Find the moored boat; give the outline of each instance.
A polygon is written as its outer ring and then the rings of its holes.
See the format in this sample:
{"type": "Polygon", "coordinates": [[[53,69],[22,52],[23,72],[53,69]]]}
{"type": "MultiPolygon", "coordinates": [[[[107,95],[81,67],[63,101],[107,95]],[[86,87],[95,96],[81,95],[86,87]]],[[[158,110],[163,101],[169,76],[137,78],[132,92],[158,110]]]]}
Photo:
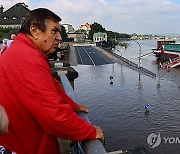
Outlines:
{"type": "Polygon", "coordinates": [[[180,65],[180,43],[176,43],[174,40],[170,41],[162,40],[164,41],[157,41],[157,49],[152,49],[154,54],[158,57],[164,59],[169,60],[165,63],[160,65],[163,65],[160,67],[165,68],[170,68],[175,67],[180,65]]]}

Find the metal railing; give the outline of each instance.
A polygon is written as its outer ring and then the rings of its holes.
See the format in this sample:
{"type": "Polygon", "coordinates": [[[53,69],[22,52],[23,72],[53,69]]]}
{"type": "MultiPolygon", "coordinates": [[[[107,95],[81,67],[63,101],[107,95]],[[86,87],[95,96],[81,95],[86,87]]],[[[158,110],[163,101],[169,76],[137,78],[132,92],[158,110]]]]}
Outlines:
{"type": "MultiPolygon", "coordinates": [[[[122,56],[113,52],[111,49],[106,49],[108,48],[99,47],[101,48],[109,53],[120,60],[125,64],[127,64],[125,65],[133,69],[134,70],[140,71],[142,73],[153,78],[156,78],[156,74],[152,72],[141,66],[140,67],[141,63],[139,60],[139,65],[122,56]]],[[[146,55],[143,55],[140,57],[144,56],[146,55]]]]}
{"type": "Polygon", "coordinates": [[[143,67],[142,67],[135,63],[117,54],[113,52],[110,54],[112,54],[117,58],[119,59],[129,67],[135,70],[137,70],[144,74],[145,74],[153,78],[156,78],[156,74],[148,70],[143,67]]]}
{"type": "MultiPolygon", "coordinates": [[[[89,140],[75,143],[74,149],[75,147],[75,152],[73,153],[80,154],[105,154],[107,153],[102,143],[99,139],[94,139],[96,140],[89,140]]],[[[64,75],[60,75],[60,77],[61,83],[67,95],[71,97],[75,102],[79,102],[69,82],[66,76],[64,75]]],[[[86,121],[90,123],[90,121],[87,116],[84,112],[81,112],[77,114],[86,121]]]]}

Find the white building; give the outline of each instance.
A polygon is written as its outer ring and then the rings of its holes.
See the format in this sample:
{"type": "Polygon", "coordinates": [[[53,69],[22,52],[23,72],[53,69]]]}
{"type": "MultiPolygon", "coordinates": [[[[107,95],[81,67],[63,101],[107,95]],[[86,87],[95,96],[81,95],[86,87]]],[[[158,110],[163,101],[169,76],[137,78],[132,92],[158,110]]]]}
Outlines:
{"type": "Polygon", "coordinates": [[[66,33],[74,32],[75,31],[72,25],[68,24],[62,24],[62,27],[63,25],[66,31],[66,33]]]}
{"type": "Polygon", "coordinates": [[[97,43],[98,42],[106,41],[107,43],[107,33],[97,32],[99,33],[94,33],[93,36],[93,42],[97,43]]]}

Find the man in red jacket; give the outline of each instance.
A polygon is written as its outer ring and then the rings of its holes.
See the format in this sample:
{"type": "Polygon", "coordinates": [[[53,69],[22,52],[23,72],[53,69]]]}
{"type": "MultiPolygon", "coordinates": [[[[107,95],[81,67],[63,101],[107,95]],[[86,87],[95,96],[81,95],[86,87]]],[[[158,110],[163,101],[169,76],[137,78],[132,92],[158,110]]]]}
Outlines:
{"type": "Polygon", "coordinates": [[[62,39],[60,33],[61,29],[60,28],[59,21],[61,21],[60,17],[56,15],[48,9],[40,8],[34,10],[29,13],[26,19],[23,23],[20,32],[13,43],[0,58],[0,102],[4,107],[7,113],[9,120],[9,128],[7,133],[0,136],[0,145],[2,145],[8,149],[16,152],[19,154],[60,154],[57,139],[58,137],[75,141],[79,141],[98,138],[103,139],[103,133],[101,127],[93,126],[79,117],[75,112],[82,111],[87,112],[87,108],[74,102],[71,98],[67,96],[60,86],[58,82],[53,78],[48,60],[48,56],[53,53],[54,53],[59,43],[62,39]]]}

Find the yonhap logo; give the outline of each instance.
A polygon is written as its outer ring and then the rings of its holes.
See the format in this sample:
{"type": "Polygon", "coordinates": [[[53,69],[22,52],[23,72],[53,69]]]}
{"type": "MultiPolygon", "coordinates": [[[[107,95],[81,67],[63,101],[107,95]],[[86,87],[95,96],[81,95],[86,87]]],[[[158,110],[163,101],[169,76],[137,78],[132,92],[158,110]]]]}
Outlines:
{"type": "Polygon", "coordinates": [[[160,145],[161,141],[160,133],[158,132],[156,133],[152,133],[148,136],[147,141],[148,144],[150,148],[154,148],[160,145]]]}
{"type": "Polygon", "coordinates": [[[157,133],[151,133],[147,138],[147,142],[150,148],[154,148],[160,145],[162,141],[164,144],[180,144],[180,138],[178,137],[162,137],[162,139],[159,132],[155,132],[157,133]]]}

